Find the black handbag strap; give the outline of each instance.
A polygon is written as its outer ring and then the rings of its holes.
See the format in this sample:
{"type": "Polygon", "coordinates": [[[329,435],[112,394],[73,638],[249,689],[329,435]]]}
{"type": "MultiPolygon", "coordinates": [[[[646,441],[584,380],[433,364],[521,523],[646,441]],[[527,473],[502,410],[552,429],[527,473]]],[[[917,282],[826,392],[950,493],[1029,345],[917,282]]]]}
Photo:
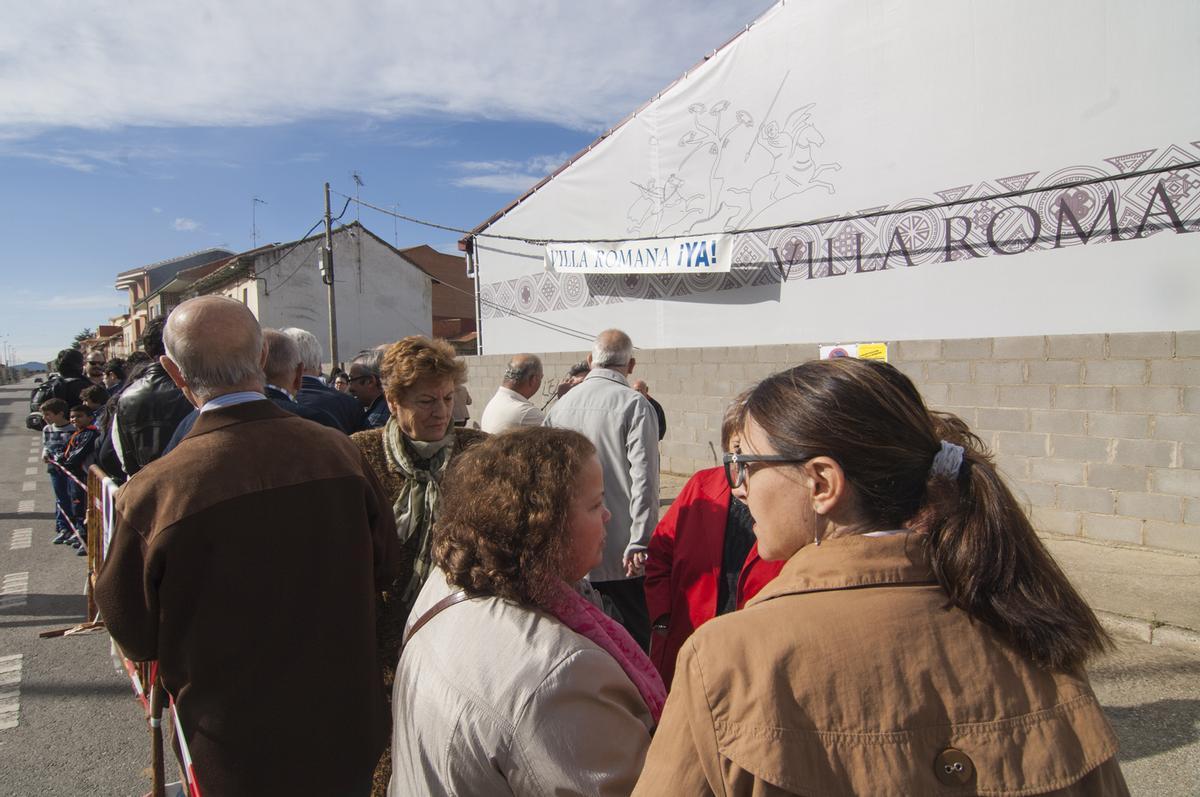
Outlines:
{"type": "Polygon", "coordinates": [[[444,610],[456,604],[469,600],[470,597],[465,590],[459,590],[442,599],[421,615],[405,634],[401,646],[401,651],[416,633],[435,616],[444,610]]]}

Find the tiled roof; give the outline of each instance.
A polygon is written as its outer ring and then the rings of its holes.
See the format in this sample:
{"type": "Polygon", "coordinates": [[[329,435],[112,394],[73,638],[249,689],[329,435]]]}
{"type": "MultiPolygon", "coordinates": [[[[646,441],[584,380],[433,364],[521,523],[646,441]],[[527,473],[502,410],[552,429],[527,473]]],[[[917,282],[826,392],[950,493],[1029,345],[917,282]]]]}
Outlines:
{"type": "Polygon", "coordinates": [[[149,275],[149,293],[155,292],[174,278],[180,271],[230,257],[235,253],[222,248],[212,248],[121,272],[117,276],[118,289],[127,281],[149,275]]]}

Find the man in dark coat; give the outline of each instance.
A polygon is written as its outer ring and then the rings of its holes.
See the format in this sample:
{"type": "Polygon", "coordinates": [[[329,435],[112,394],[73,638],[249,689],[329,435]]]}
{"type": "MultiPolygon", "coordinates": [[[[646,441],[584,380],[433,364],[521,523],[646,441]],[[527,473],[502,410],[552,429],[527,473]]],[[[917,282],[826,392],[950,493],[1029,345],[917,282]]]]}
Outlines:
{"type": "Polygon", "coordinates": [[[81,392],[93,383],[85,376],[83,370],[85,362],[83,353],[77,349],[66,349],[60,351],[56,362],[59,379],[55,380],[51,389],[51,398],[59,398],[66,402],[69,407],[74,407],[81,403],[81,392]]]}
{"type": "Polygon", "coordinates": [[[127,386],[118,399],[110,437],[125,475],[131,476],[162,455],[177,426],[192,410],[191,404],[171,379],[158,360],[165,352],[162,340],[164,321],[161,317],[149,322],[141,339],[142,348],[153,360],[135,381],[127,386]]]}
{"type": "Polygon", "coordinates": [[[349,372],[349,392],[361,405],[364,413],[363,420],[364,429],[383,428],[390,416],[390,409],[385,397],[382,382],[382,366],[383,352],[379,350],[363,351],[353,359],[349,372]]]}
{"type": "Polygon", "coordinates": [[[295,401],[301,405],[326,411],[335,418],[344,432],[350,434],[363,429],[364,417],[362,405],[352,396],[328,386],[321,381],[322,350],[320,342],[313,334],[303,329],[293,327],[281,330],[297,344],[303,369],[300,389],[295,395],[295,401]]]}
{"type": "Polygon", "coordinates": [[[647,382],[639,379],[632,382],[631,386],[645,397],[655,412],[658,424],[658,438],[661,443],[666,433],[666,418],[664,410],[660,403],[649,394],[647,382]]]}
{"type": "Polygon", "coordinates": [[[267,329],[262,332],[267,354],[264,369],[267,397],[288,412],[342,432],[341,427],[335,418],[324,410],[299,403],[296,394],[300,387],[302,368],[299,351],[293,339],[280,331],[267,329]]]}
{"type": "Polygon", "coordinates": [[[216,795],[315,794],[366,795],[374,768],[387,739],[389,722],[376,655],[375,594],[397,577],[398,544],[392,508],[356,446],[344,435],[286,413],[264,398],[262,371],[265,354],[257,321],[241,303],[220,296],[205,296],[180,304],[167,322],[165,368],[201,413],[192,432],[169,457],[151,463],[118,492],[114,536],[94,593],[112,637],[130,659],[158,661],[163,685],[175,698],[201,791],[216,795]]]}

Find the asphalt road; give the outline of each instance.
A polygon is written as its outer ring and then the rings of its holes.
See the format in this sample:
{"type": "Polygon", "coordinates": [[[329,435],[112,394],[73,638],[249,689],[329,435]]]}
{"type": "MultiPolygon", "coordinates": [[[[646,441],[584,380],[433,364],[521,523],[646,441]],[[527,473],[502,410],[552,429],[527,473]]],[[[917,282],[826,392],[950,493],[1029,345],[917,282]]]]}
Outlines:
{"type": "MultiPolygon", "coordinates": [[[[108,637],[103,632],[44,640],[37,638],[40,631],[72,626],[84,618],[84,559],[50,543],[53,533],[53,501],[48,479],[34,452],[41,436],[23,428],[31,382],[20,386],[0,386],[0,606],[0,795],[141,795],[149,790],[149,739],[139,704],[134,700],[127,677],[114,668],[108,637]],[[31,511],[20,512],[21,502],[34,501],[31,511]],[[24,530],[29,529],[30,545],[23,547],[24,530]]],[[[1122,768],[1134,795],[1200,795],[1200,653],[1151,646],[1134,639],[1119,639],[1116,651],[1091,666],[1092,682],[1122,743],[1122,768]]]]}
{"type": "Polygon", "coordinates": [[[85,561],[66,546],[52,545],[54,504],[49,479],[32,448],[40,445],[40,435],[23,428],[31,382],[21,386],[0,386],[0,577],[6,587],[0,597],[0,795],[140,795],[149,791],[149,734],[127,677],[114,668],[108,636],[103,632],[40,640],[41,631],[72,626],[84,620],[85,561]],[[32,511],[19,512],[21,502],[33,500],[32,511]],[[30,546],[22,547],[23,529],[29,529],[30,546]]]}

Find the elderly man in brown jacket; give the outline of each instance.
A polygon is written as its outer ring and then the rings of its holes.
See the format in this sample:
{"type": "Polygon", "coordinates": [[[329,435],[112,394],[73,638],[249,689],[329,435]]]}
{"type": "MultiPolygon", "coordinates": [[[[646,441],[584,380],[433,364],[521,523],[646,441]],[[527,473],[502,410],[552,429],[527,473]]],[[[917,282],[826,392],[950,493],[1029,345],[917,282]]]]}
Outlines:
{"type": "Polygon", "coordinates": [[[182,303],[167,320],[163,365],[201,414],[191,432],[171,454],[147,466],[122,487],[116,502],[116,530],[95,593],[111,636],[133,660],[158,660],[162,682],[175,699],[201,790],[214,795],[317,794],[368,794],[373,768],[387,740],[389,724],[375,652],[375,594],[378,586],[393,581],[398,551],[393,515],[370,468],[345,435],[286,413],[264,397],[262,332],[252,314],[237,301],[209,296],[182,303]]]}

